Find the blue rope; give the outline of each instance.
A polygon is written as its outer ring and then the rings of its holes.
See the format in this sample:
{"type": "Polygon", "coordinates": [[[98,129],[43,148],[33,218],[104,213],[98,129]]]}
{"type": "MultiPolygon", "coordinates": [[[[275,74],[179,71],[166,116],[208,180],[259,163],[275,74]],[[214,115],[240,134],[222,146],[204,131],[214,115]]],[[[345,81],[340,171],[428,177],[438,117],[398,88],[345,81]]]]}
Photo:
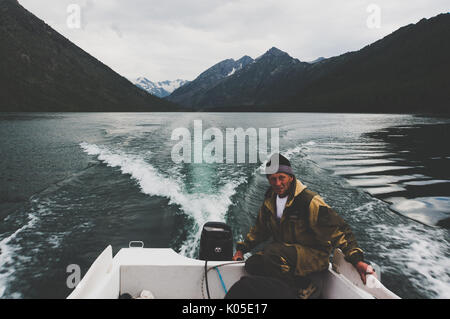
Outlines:
{"type": "Polygon", "coordinates": [[[225,294],[227,294],[227,290],[224,282],[220,272],[218,268],[215,268],[215,270],[216,270],[218,274],[223,288],[225,292],[225,294]]]}

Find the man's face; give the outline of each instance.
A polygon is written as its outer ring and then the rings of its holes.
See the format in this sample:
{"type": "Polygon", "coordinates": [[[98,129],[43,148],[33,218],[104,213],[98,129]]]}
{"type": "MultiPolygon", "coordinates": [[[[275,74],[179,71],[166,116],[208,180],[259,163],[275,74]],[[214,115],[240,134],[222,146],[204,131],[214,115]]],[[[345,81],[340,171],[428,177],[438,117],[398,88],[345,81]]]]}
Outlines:
{"type": "Polygon", "coordinates": [[[271,174],[268,179],[271,186],[275,193],[276,193],[281,197],[286,195],[293,180],[293,177],[287,174],[283,173],[278,173],[274,174],[271,174]]]}

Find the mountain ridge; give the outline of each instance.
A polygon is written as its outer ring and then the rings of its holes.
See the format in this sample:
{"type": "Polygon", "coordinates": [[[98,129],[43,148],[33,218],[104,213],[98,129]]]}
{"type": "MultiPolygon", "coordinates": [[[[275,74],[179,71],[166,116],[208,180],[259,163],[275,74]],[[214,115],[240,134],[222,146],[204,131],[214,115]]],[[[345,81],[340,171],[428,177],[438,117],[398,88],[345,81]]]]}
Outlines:
{"type": "Polygon", "coordinates": [[[178,109],[175,105],[164,100],[155,97],[136,87],[129,81],[58,33],[43,21],[28,11],[15,0],[0,0],[0,71],[0,91],[1,111],[157,111],[170,111],[178,109]]]}
{"type": "Polygon", "coordinates": [[[324,73],[305,85],[302,90],[283,102],[289,106],[285,109],[290,111],[300,106],[303,110],[359,112],[414,112],[449,113],[447,104],[450,97],[450,87],[447,79],[450,71],[448,60],[450,53],[450,14],[442,14],[428,19],[422,19],[417,23],[404,26],[379,40],[357,51],[347,53],[321,62],[317,66],[324,73]],[[326,66],[330,69],[325,71],[326,66]]]}
{"type": "Polygon", "coordinates": [[[230,58],[217,63],[203,72],[194,80],[177,89],[170,95],[166,99],[172,102],[177,103],[185,107],[189,108],[194,104],[198,103],[197,99],[205,92],[219,84],[220,82],[228,77],[234,76],[249,65],[255,61],[250,57],[245,55],[236,61],[230,58]]]}
{"type": "MultiPolygon", "coordinates": [[[[245,65],[236,72],[226,77],[222,77],[216,81],[211,85],[203,87],[202,90],[197,90],[194,95],[189,95],[190,86],[188,85],[182,88],[185,94],[180,94],[179,90],[174,91],[167,100],[179,103],[186,106],[193,107],[197,110],[206,110],[227,104],[232,105],[236,103],[235,96],[239,96],[241,105],[252,105],[258,99],[263,99],[272,93],[261,89],[269,85],[277,85],[273,82],[295,65],[305,65],[308,64],[292,57],[287,53],[275,47],[273,47],[255,59],[248,57],[245,65]],[[173,96],[179,94],[175,100],[173,96]]],[[[205,75],[211,73],[221,65],[234,59],[228,59],[218,63],[204,72],[191,83],[195,83],[202,82],[205,75]]]]}
{"type": "Polygon", "coordinates": [[[193,110],[234,111],[265,111],[300,112],[304,111],[337,112],[365,112],[378,113],[382,112],[413,113],[450,113],[447,106],[450,89],[447,78],[450,71],[448,59],[450,55],[450,14],[446,13],[404,26],[379,40],[356,51],[348,52],[335,57],[323,58],[310,62],[303,62],[291,57],[285,52],[273,47],[237,73],[220,81],[196,94],[194,99],[190,99],[189,92],[185,92],[186,101],[178,100],[181,105],[187,101],[193,110]]]}

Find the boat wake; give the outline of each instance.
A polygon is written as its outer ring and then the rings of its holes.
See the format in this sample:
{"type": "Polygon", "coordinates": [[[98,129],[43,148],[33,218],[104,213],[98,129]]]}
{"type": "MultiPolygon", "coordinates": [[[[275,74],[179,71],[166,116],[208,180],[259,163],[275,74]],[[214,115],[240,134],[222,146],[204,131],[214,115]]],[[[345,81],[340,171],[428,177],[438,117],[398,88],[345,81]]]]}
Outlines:
{"type": "MultiPolygon", "coordinates": [[[[43,249],[53,249],[58,247],[65,233],[58,233],[57,230],[46,233],[36,230],[41,228],[43,223],[51,224],[52,214],[51,206],[54,203],[49,200],[43,200],[34,196],[31,200],[31,207],[24,211],[19,211],[15,214],[9,216],[3,221],[13,229],[17,223],[22,223],[23,225],[8,235],[0,241],[0,299],[10,288],[10,283],[15,281],[16,275],[36,263],[39,258],[37,258],[43,249]],[[31,250],[28,245],[33,245],[31,250]]],[[[13,299],[22,297],[21,293],[9,290],[6,296],[13,299]]]]}
{"type": "Polygon", "coordinates": [[[393,226],[385,225],[374,225],[370,231],[383,234],[386,240],[378,244],[378,254],[380,258],[385,261],[383,268],[388,271],[395,273],[400,268],[402,272],[397,275],[407,276],[411,284],[418,291],[426,292],[434,298],[450,298],[449,285],[450,287],[450,274],[448,270],[450,267],[450,244],[446,235],[446,230],[437,228],[431,229],[429,227],[415,223],[410,223],[393,226]]]}
{"type": "MultiPolygon", "coordinates": [[[[35,214],[31,213],[28,216],[28,222],[23,226],[18,229],[7,237],[0,241],[0,298],[2,298],[8,286],[8,282],[14,280],[14,272],[15,268],[13,267],[14,261],[14,257],[19,249],[18,246],[14,245],[14,241],[18,238],[21,233],[34,226],[38,218],[35,214]]],[[[8,298],[20,298],[22,295],[15,293],[17,294],[13,294],[8,298]]]]}
{"type": "MultiPolygon", "coordinates": [[[[112,150],[107,147],[84,143],[79,144],[87,154],[96,156],[98,160],[110,167],[119,168],[122,174],[128,174],[131,178],[137,182],[142,192],[148,195],[164,197],[169,199],[169,204],[179,206],[183,213],[189,217],[194,223],[191,232],[188,234],[187,239],[181,246],[180,253],[188,257],[194,257],[200,238],[202,225],[208,221],[225,221],[226,213],[229,207],[232,203],[231,199],[235,192],[237,187],[246,180],[242,177],[234,177],[216,190],[213,194],[205,192],[200,192],[190,193],[182,179],[182,175],[173,174],[173,176],[168,177],[162,174],[146,160],[138,155],[132,154],[128,154],[122,151],[112,150]]],[[[175,171],[176,167],[170,170],[175,171]]]]}

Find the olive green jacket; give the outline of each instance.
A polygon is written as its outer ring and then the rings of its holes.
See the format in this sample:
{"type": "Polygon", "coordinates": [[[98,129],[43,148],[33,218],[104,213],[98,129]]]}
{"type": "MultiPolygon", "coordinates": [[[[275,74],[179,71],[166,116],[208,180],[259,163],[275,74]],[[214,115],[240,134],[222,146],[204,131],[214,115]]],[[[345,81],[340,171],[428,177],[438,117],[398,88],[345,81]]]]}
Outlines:
{"type": "Polygon", "coordinates": [[[327,269],[329,264],[329,258],[334,248],[340,248],[348,261],[354,264],[363,259],[363,252],[357,245],[356,239],[347,223],[329,206],[323,200],[318,194],[308,190],[300,181],[295,179],[292,185],[281,220],[277,218],[276,209],[276,193],[269,189],[266,194],[264,202],[259,211],[255,225],[251,228],[244,241],[237,243],[237,249],[246,253],[256,246],[272,237],[274,241],[283,243],[288,246],[295,246],[297,253],[297,262],[295,274],[299,276],[304,276],[314,272],[327,269]]]}

